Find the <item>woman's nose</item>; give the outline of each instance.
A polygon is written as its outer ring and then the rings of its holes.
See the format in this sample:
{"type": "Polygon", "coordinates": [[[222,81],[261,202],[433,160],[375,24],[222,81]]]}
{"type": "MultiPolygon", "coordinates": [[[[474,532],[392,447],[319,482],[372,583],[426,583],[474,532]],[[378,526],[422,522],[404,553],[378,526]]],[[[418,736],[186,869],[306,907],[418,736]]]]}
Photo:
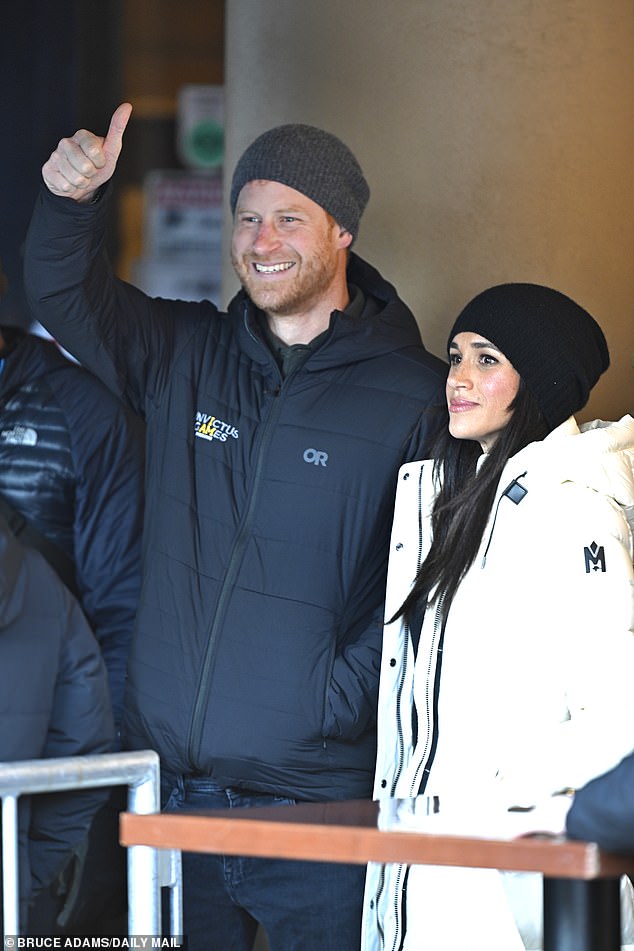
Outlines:
{"type": "Polygon", "coordinates": [[[454,388],[464,387],[468,387],[472,386],[470,373],[463,363],[451,366],[448,376],[448,384],[454,388]]]}

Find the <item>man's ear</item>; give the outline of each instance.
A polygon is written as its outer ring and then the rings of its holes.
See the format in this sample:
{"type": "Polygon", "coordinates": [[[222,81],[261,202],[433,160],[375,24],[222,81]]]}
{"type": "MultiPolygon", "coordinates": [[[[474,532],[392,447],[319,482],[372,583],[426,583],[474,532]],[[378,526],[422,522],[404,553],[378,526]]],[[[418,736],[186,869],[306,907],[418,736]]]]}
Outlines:
{"type": "Polygon", "coordinates": [[[347,230],[341,227],[340,227],[338,239],[339,241],[339,246],[342,250],[350,247],[353,241],[353,237],[351,233],[347,230]]]}

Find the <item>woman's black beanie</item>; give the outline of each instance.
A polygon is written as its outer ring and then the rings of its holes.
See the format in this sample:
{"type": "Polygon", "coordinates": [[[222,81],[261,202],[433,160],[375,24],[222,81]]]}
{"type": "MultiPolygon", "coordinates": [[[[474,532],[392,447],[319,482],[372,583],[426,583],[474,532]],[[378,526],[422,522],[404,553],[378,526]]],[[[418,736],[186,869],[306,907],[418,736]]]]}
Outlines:
{"type": "Polygon", "coordinates": [[[494,344],[510,361],[534,396],[548,426],[553,429],[586,404],[591,390],[610,362],[608,347],[602,330],[590,314],[566,295],[548,287],[526,283],[509,283],[494,286],[480,293],[467,304],[458,317],[449,336],[448,346],[457,333],[465,331],[478,333],[494,344]]]}
{"type": "Polygon", "coordinates": [[[233,214],[241,188],[251,181],[260,180],[275,181],[299,191],[318,204],[355,238],[358,234],[360,219],[369,198],[370,190],[357,159],[346,145],[333,134],[312,126],[301,124],[286,124],[269,130],[261,135],[247,148],[238,161],[233,175],[230,193],[230,206],[233,214]]]}

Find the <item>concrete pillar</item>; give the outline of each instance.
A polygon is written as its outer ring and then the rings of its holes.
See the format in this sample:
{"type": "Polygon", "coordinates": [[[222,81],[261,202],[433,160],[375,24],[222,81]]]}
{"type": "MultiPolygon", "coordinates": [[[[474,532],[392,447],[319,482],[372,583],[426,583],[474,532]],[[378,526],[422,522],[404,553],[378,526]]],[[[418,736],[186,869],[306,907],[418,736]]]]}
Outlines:
{"type": "MultiPolygon", "coordinates": [[[[443,354],[447,330],[462,305],[482,288],[501,281],[526,280],[549,284],[572,296],[600,320],[612,351],[612,369],[597,387],[583,417],[618,417],[634,406],[634,266],[634,193],[631,170],[634,141],[634,5],[628,0],[401,0],[388,4],[381,0],[227,0],[226,71],[227,107],[227,169],[231,169],[241,150],[261,131],[280,122],[301,121],[322,126],[341,136],[358,156],[373,190],[356,248],[394,282],[417,316],[428,348],[443,354]]],[[[225,280],[227,298],[237,287],[228,263],[225,280]]]]}

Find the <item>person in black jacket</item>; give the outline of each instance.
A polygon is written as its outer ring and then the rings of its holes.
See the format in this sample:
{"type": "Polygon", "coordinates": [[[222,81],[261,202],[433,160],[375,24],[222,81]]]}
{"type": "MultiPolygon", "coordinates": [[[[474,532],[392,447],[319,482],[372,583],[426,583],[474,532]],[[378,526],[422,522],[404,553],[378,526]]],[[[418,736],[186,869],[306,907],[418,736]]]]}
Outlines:
{"type": "MultiPolygon", "coordinates": [[[[0,327],[0,510],[21,539],[41,552],[78,600],[99,644],[105,662],[116,729],[114,748],[119,748],[126,668],[139,595],[143,508],[144,428],[141,419],[124,407],[96,377],[64,356],[55,343],[11,325],[0,327]]],[[[115,932],[114,922],[126,917],[125,851],[117,845],[118,814],[125,802],[123,789],[118,787],[96,816],[83,866],[75,866],[84,879],[72,914],[69,906],[65,911],[71,932],[115,932]]]]}
{"type": "MultiPolygon", "coordinates": [[[[132,748],[152,747],[160,753],[166,810],[370,797],[372,784],[383,603],[390,524],[397,471],[404,461],[426,455],[446,416],[443,363],[424,349],[415,319],[389,282],[351,250],[370,192],[357,159],[339,137],[304,123],[279,126],[256,138],[238,161],[231,184],[232,262],[243,287],[223,315],[212,303],[153,299],[115,277],[103,251],[109,189],[132,106],[123,103],[114,114],[105,140],[84,130],[61,142],[43,168],[44,183],[30,226],[25,255],[26,284],[33,313],[62,344],[146,420],[148,449],[143,593],[130,657],[124,736],[132,748]]],[[[273,948],[336,951],[359,947],[364,870],[358,867],[185,855],[184,870],[185,929],[192,949],[250,949],[260,921],[273,948]]]]}
{"type": "MultiPolygon", "coordinates": [[[[22,545],[0,515],[0,702],[2,709],[2,728],[0,732],[0,762],[106,753],[111,750],[114,732],[106,672],[98,646],[78,604],[40,553],[22,545]]],[[[29,901],[37,909],[37,904],[84,837],[94,813],[105,797],[101,790],[89,789],[80,791],[20,797],[18,805],[21,916],[24,929],[29,901]]],[[[32,907],[28,921],[29,930],[40,933],[41,917],[32,907]]],[[[47,930],[55,924],[48,919],[43,927],[47,930]]]]}
{"type": "Polygon", "coordinates": [[[634,852],[634,752],[621,761],[616,767],[591,781],[575,792],[566,819],[566,832],[569,837],[598,843],[601,848],[616,852],[634,852]]]}
{"type": "Polygon", "coordinates": [[[17,327],[1,326],[0,331],[0,498],[25,520],[18,530],[28,532],[27,541],[41,550],[80,603],[102,651],[108,674],[113,710],[117,727],[121,720],[127,659],[139,594],[143,501],[144,434],[142,420],[123,406],[96,377],[65,357],[55,343],[17,327]]]}

